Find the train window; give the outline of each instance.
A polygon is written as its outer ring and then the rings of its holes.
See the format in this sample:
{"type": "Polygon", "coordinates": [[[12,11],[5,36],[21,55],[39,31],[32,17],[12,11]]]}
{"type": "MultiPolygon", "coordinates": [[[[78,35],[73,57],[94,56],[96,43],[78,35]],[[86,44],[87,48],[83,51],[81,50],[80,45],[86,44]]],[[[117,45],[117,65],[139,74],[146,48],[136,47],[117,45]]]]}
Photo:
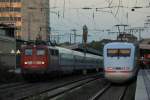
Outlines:
{"type": "Polygon", "coordinates": [[[107,56],[111,57],[118,56],[118,49],[107,49],[107,56]]]}
{"type": "Polygon", "coordinates": [[[50,49],[50,51],[51,55],[56,56],[60,55],[59,54],[58,50],[50,49]]]}
{"type": "Polygon", "coordinates": [[[121,57],[121,56],[125,57],[130,56],[131,49],[108,49],[107,52],[107,56],[110,57],[121,57]]]}
{"type": "Polygon", "coordinates": [[[130,56],[130,54],[131,50],[129,49],[119,49],[119,56],[130,56]]]}
{"type": "Polygon", "coordinates": [[[32,49],[25,49],[25,55],[27,56],[31,56],[32,54],[32,49]]]}
{"type": "Polygon", "coordinates": [[[58,56],[59,54],[58,50],[55,50],[55,55],[58,56]]]}
{"type": "Polygon", "coordinates": [[[51,49],[50,50],[51,55],[54,55],[54,51],[55,50],[51,49]]]}
{"type": "Polygon", "coordinates": [[[37,49],[37,52],[36,52],[38,56],[46,55],[45,54],[45,50],[43,49],[37,49]]]}

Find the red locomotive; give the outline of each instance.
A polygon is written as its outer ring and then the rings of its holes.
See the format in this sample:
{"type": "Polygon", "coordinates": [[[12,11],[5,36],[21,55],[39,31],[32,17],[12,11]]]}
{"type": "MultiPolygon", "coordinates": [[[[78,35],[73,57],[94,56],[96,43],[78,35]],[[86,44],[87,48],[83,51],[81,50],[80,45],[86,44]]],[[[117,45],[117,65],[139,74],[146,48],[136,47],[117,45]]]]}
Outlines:
{"type": "Polygon", "coordinates": [[[22,48],[23,52],[21,55],[21,65],[22,71],[24,74],[25,70],[32,70],[30,69],[35,70],[40,70],[40,73],[43,68],[43,70],[47,69],[48,65],[48,52],[46,48],[48,47],[44,46],[38,46],[28,45],[30,46],[26,46],[22,48]]]}

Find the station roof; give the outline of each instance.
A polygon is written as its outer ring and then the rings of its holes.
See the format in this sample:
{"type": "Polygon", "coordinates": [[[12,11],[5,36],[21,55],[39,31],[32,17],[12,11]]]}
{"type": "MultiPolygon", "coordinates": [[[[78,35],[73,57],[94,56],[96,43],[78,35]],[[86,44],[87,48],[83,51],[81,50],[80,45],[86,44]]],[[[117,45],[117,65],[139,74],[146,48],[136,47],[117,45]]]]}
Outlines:
{"type": "Polygon", "coordinates": [[[140,44],[139,45],[140,49],[149,49],[150,51],[150,38],[145,39],[141,40],[140,44]]]}
{"type": "Polygon", "coordinates": [[[139,45],[140,49],[149,49],[150,51],[150,44],[141,44],[139,45]]]}

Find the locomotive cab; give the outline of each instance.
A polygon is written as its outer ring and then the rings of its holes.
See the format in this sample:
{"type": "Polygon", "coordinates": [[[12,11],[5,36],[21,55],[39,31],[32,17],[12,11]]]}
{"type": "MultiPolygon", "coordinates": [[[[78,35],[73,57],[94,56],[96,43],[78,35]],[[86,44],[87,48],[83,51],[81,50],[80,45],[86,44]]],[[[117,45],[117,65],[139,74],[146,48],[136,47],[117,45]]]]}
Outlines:
{"type": "Polygon", "coordinates": [[[137,46],[132,43],[115,42],[113,43],[107,43],[109,44],[105,45],[104,50],[104,67],[105,75],[106,79],[110,80],[111,82],[118,83],[122,83],[131,79],[135,76],[138,69],[137,63],[138,55],[137,57],[138,53],[137,50],[138,50],[137,46]]]}
{"type": "Polygon", "coordinates": [[[25,71],[28,70],[28,72],[36,70],[37,73],[37,70],[41,70],[39,71],[40,73],[42,69],[43,70],[42,73],[48,68],[48,55],[47,57],[48,53],[47,48],[44,47],[46,46],[42,46],[30,45],[32,46],[27,46],[22,50],[23,52],[21,55],[21,64],[23,73],[27,72],[25,71]]]}

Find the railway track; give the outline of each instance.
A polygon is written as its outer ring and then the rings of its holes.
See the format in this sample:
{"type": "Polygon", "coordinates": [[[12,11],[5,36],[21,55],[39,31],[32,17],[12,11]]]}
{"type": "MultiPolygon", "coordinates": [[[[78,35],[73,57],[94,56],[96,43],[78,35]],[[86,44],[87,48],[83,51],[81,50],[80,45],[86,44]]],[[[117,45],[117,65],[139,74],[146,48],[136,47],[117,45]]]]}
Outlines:
{"type": "Polygon", "coordinates": [[[93,77],[88,77],[77,80],[76,80],[62,84],[59,86],[57,86],[53,88],[42,91],[39,93],[35,95],[30,96],[30,98],[28,97],[22,98],[26,100],[30,99],[34,99],[37,98],[35,99],[44,98],[46,100],[50,99],[54,99],[54,98],[62,95],[69,91],[73,90],[80,87],[81,86],[82,86],[97,79],[98,78],[100,77],[98,76],[99,77],[95,76],[91,76],[93,77]]]}
{"type": "Polygon", "coordinates": [[[0,100],[21,100],[25,99],[26,100],[38,97],[39,96],[47,96],[44,98],[51,98],[61,94],[65,92],[80,86],[85,84],[96,79],[102,75],[99,74],[97,75],[90,75],[85,77],[84,75],[84,77],[80,77],[73,79],[72,78],[68,79],[59,80],[55,80],[51,82],[33,83],[19,83],[9,84],[1,86],[0,87],[0,100]]]}
{"type": "Polygon", "coordinates": [[[119,100],[124,100],[125,95],[128,88],[128,87],[129,86],[125,87],[124,88],[122,95],[120,95],[119,100]]]}
{"type": "Polygon", "coordinates": [[[125,94],[127,90],[128,86],[115,86],[111,84],[107,84],[103,89],[97,92],[94,96],[89,99],[90,100],[124,100],[125,94]]]}
{"type": "Polygon", "coordinates": [[[14,83],[4,84],[0,85],[0,90],[3,89],[14,87],[20,85],[25,84],[25,82],[18,82],[14,83]]]}
{"type": "Polygon", "coordinates": [[[104,88],[99,91],[91,98],[88,100],[98,100],[98,98],[108,90],[111,86],[111,84],[107,84],[104,88]]]}
{"type": "Polygon", "coordinates": [[[54,100],[56,96],[57,97],[62,96],[63,95],[70,91],[74,91],[73,90],[81,87],[91,82],[92,82],[98,78],[90,78],[88,79],[82,80],[71,83],[72,84],[67,84],[62,87],[57,88],[52,90],[47,90],[49,91],[44,92],[41,94],[39,95],[43,96],[41,95],[46,95],[46,98],[44,99],[49,100],[49,99],[52,100],[50,99],[54,100]]]}

